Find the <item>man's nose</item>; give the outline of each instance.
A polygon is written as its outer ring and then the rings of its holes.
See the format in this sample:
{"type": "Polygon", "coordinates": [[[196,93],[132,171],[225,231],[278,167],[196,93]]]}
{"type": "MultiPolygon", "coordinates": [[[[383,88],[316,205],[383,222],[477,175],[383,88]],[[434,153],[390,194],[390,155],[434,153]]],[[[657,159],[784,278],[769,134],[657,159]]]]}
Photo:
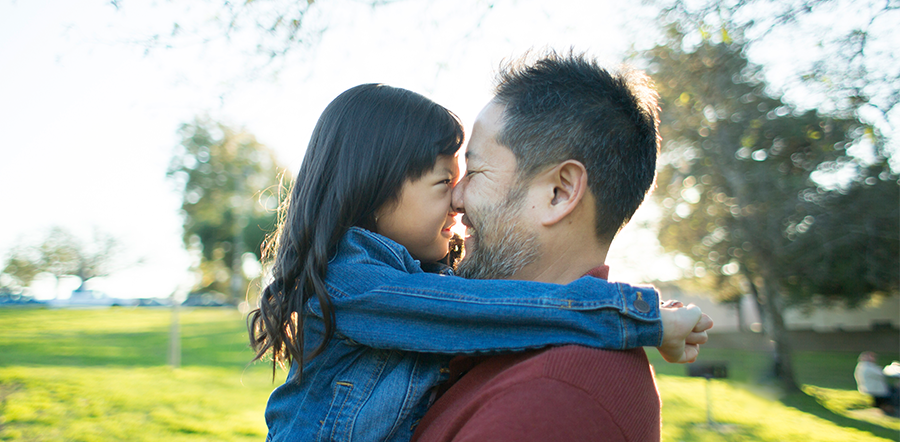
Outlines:
{"type": "Polygon", "coordinates": [[[459,213],[465,213],[464,205],[463,200],[463,195],[467,181],[467,177],[463,177],[455,186],[452,191],[451,198],[451,208],[454,212],[459,213]]]}

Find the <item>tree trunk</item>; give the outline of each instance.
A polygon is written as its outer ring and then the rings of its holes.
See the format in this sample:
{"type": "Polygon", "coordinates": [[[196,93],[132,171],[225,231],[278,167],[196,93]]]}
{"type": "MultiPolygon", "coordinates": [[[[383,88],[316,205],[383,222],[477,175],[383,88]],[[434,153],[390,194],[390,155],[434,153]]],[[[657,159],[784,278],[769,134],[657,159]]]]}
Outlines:
{"type": "Polygon", "coordinates": [[[769,330],[769,327],[767,323],[767,318],[768,314],[764,306],[764,302],[761,298],[758,287],[755,283],[753,274],[748,270],[746,265],[742,264],[741,267],[750,289],[754,301],[756,306],[761,326],[762,326],[763,330],[769,330]]]}
{"type": "Polygon", "coordinates": [[[771,287],[771,284],[767,278],[764,283],[764,288],[766,299],[765,307],[768,318],[768,326],[769,337],[775,342],[774,367],[775,375],[779,380],[783,389],[787,393],[799,392],[800,390],[794,378],[792,363],[792,348],[786,328],[784,324],[782,302],[779,293],[771,287]]]}
{"type": "Polygon", "coordinates": [[[179,368],[181,364],[181,352],[180,329],[179,313],[180,305],[180,301],[177,290],[171,294],[170,299],[172,306],[172,310],[169,341],[168,364],[173,368],[179,368]]]}
{"type": "Polygon", "coordinates": [[[743,304],[743,297],[739,297],[735,304],[735,308],[737,317],[738,325],[738,331],[743,333],[749,330],[744,317],[743,304]]]}
{"type": "Polygon", "coordinates": [[[87,272],[85,268],[83,261],[79,266],[76,277],[77,275],[81,281],[80,286],[75,290],[82,292],[86,291],[87,272]]]}

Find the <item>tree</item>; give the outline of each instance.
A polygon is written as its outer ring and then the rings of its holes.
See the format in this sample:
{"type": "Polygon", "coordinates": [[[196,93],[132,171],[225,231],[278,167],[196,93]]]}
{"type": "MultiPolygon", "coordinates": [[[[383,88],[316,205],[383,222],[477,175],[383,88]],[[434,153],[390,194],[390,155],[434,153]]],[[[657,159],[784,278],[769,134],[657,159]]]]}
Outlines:
{"type": "Polygon", "coordinates": [[[20,292],[31,285],[32,282],[38,274],[42,273],[40,266],[40,256],[34,248],[17,245],[11,249],[0,273],[4,278],[0,279],[0,287],[16,292],[20,292]]]}
{"type": "MultiPolygon", "coordinates": [[[[692,46],[675,25],[669,28],[669,41],[643,54],[662,98],[661,131],[664,144],[655,196],[663,210],[659,236],[664,248],[681,254],[695,264],[685,273],[715,287],[725,299],[750,291],[763,307],[766,328],[776,345],[776,369],[786,391],[797,390],[791,365],[791,348],[781,315],[791,302],[810,304],[827,286],[849,288],[857,275],[806,271],[803,267],[825,255],[830,243],[852,248],[888,239],[887,248],[875,254],[886,259],[885,265],[897,269],[897,254],[890,255],[889,250],[897,248],[896,235],[892,238],[882,229],[861,231],[856,237],[837,240],[831,220],[817,227],[816,219],[837,206],[849,210],[863,209],[863,204],[852,208],[839,182],[830,190],[821,182],[833,177],[829,169],[855,172],[854,182],[869,183],[873,179],[887,190],[897,186],[897,176],[886,167],[883,139],[869,126],[855,118],[822,115],[814,111],[801,111],[768,94],[760,68],[747,62],[741,29],[721,29],[715,42],[711,35],[692,46]],[[881,164],[882,173],[870,176],[878,167],[867,167],[846,151],[867,142],[874,147],[876,164],[881,164]],[[820,183],[811,179],[817,173],[820,183]]],[[[827,294],[845,299],[866,299],[874,289],[896,290],[896,279],[874,278],[863,292],[834,290],[827,294]]],[[[857,256],[846,256],[827,264],[825,268],[858,266],[857,256]]],[[[870,187],[849,183],[857,200],[871,198],[870,187]]],[[[867,220],[869,213],[856,213],[856,217],[867,220]]]]}
{"type": "MultiPolygon", "coordinates": [[[[401,10],[411,5],[436,5],[441,2],[403,2],[399,0],[354,0],[350,2],[327,0],[261,0],[243,1],[215,0],[207,2],[193,2],[182,5],[171,2],[154,5],[164,13],[169,13],[172,19],[156,29],[133,38],[133,43],[147,54],[177,48],[213,48],[218,49],[225,46],[240,53],[240,68],[233,72],[236,77],[263,79],[273,74],[278,75],[282,68],[299,65],[311,68],[309,56],[313,55],[326,32],[339,32],[347,25],[345,17],[354,17],[367,10],[374,11],[396,3],[407,3],[400,6],[401,10]]],[[[470,34],[478,28],[497,2],[477,0],[471,4],[457,5],[457,9],[466,8],[466,18],[472,21],[470,29],[456,27],[459,36],[470,34]]],[[[421,20],[421,23],[411,24],[407,32],[414,32],[416,27],[434,26],[446,17],[421,20]]],[[[134,2],[122,0],[111,0],[110,4],[117,10],[126,11],[134,2]]],[[[439,66],[447,64],[437,60],[439,66]]],[[[438,14],[446,14],[443,9],[438,14]]]]}
{"type": "Polygon", "coordinates": [[[38,244],[17,244],[11,251],[4,265],[2,273],[8,275],[13,288],[20,290],[29,286],[39,273],[52,273],[57,280],[64,276],[78,276],[81,281],[80,291],[90,279],[109,275],[114,269],[114,264],[120,254],[119,241],[113,237],[95,229],[92,242],[87,246],[65,229],[56,226],[51,228],[43,240],[38,244]]]}
{"type": "Polygon", "coordinates": [[[267,234],[274,230],[280,185],[278,179],[279,173],[285,169],[279,165],[272,151],[257,142],[251,134],[234,130],[222,124],[200,119],[182,126],[179,131],[182,140],[172,159],[167,173],[182,193],[182,211],[184,215],[183,241],[187,249],[199,251],[200,260],[196,270],[201,276],[195,290],[216,291],[227,295],[232,303],[252,294],[247,290],[254,288],[248,283],[254,275],[245,275],[243,269],[246,262],[258,263],[262,255],[260,248],[267,234]]]}
{"type": "Polygon", "coordinates": [[[865,178],[831,192],[824,192],[810,188],[801,193],[800,198],[808,207],[809,217],[787,227],[787,235],[795,239],[790,254],[795,261],[797,274],[788,277],[786,286],[789,305],[830,304],[839,303],[851,308],[861,305],[874,293],[897,294],[900,276],[897,270],[900,251],[900,188],[897,184],[897,177],[884,162],[870,166],[864,174],[865,178]]]}
{"type": "MultiPolygon", "coordinates": [[[[138,42],[144,49],[145,53],[155,50],[187,45],[206,44],[216,41],[223,41],[237,46],[245,51],[245,67],[264,67],[273,62],[282,61],[299,49],[311,47],[318,41],[327,26],[317,15],[321,3],[314,0],[282,0],[232,1],[225,0],[217,2],[211,2],[201,7],[190,5],[171,23],[170,28],[141,37],[138,42]],[[198,15],[197,9],[204,11],[198,15]]],[[[127,1],[111,0],[110,4],[117,10],[127,8],[127,1]]],[[[372,7],[391,2],[391,0],[368,0],[372,7]]]]}
{"type": "Polygon", "coordinates": [[[794,97],[804,95],[816,102],[813,106],[846,117],[863,114],[873,123],[889,131],[898,115],[894,111],[900,99],[900,57],[896,43],[899,30],[896,24],[900,18],[900,5],[894,0],[732,0],[724,1],[650,0],[652,4],[662,9],[660,15],[665,27],[674,24],[692,40],[704,39],[725,29],[740,30],[745,51],[766,62],[775,59],[770,54],[785,51],[785,46],[790,44],[790,68],[781,89],[787,92],[800,90],[794,97]]]}

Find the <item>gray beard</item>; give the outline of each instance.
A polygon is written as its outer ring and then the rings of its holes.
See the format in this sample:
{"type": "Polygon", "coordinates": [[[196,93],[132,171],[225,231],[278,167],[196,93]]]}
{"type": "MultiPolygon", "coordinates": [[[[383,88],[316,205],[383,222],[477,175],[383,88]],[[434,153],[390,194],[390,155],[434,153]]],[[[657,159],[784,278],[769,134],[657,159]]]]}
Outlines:
{"type": "Polygon", "coordinates": [[[539,243],[535,234],[529,231],[518,222],[525,194],[524,189],[513,189],[505,202],[484,209],[481,213],[488,214],[485,219],[467,214],[472,224],[477,227],[474,237],[473,250],[466,250],[465,256],[457,265],[457,274],[467,279],[504,279],[512,277],[520,270],[537,259],[539,252],[539,243]]]}

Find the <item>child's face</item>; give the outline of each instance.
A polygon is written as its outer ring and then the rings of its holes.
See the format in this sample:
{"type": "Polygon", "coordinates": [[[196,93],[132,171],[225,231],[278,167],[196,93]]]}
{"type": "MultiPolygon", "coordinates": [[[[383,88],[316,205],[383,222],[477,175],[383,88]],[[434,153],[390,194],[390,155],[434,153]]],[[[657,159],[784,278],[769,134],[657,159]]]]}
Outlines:
{"type": "Polygon", "coordinates": [[[408,181],[403,185],[398,202],[378,209],[376,227],[377,232],[406,247],[413,257],[424,262],[432,262],[443,258],[448,252],[450,239],[452,235],[450,229],[455,223],[454,217],[456,213],[451,209],[451,196],[452,190],[459,177],[459,169],[456,157],[440,156],[432,170],[415,181],[408,181]]]}

